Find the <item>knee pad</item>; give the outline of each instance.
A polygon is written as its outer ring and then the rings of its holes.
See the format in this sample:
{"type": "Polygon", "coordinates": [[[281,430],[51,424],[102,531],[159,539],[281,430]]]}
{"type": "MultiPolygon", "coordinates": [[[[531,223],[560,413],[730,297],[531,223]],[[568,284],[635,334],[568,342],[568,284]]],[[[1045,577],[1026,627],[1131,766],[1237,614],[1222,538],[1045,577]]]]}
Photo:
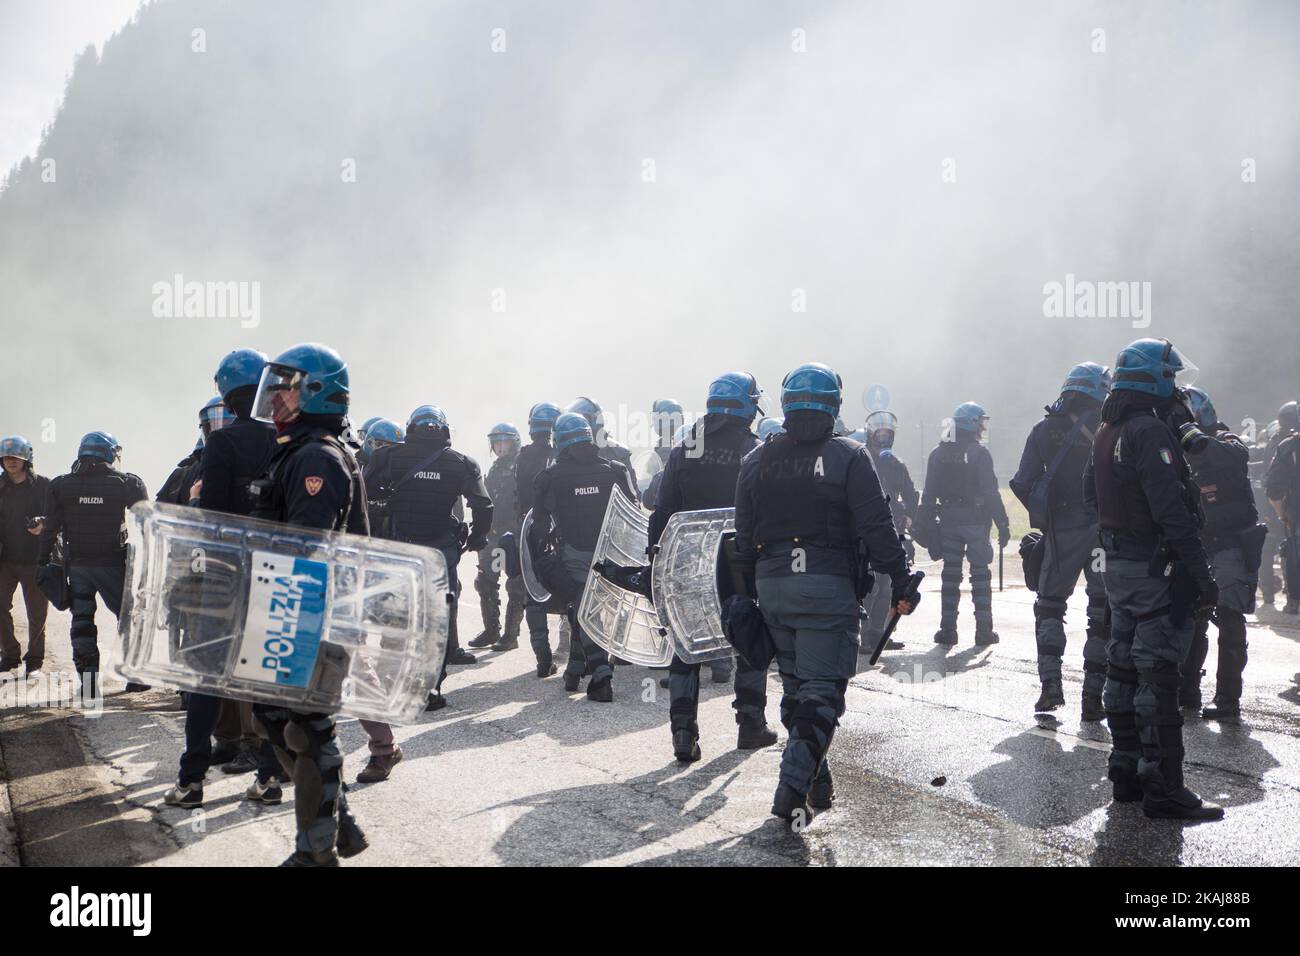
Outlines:
{"type": "Polygon", "coordinates": [[[1064,620],[1067,608],[1066,603],[1056,598],[1045,598],[1041,597],[1034,603],[1034,610],[1037,617],[1042,620],[1051,619],[1064,620]]]}

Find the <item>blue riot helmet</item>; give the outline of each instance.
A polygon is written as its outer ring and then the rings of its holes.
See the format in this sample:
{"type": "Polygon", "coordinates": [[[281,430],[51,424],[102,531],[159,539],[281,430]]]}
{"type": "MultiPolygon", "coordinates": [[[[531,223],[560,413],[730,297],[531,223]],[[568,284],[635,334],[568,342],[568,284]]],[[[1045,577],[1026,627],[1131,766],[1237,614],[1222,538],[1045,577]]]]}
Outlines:
{"type": "Polygon", "coordinates": [[[773,418],[764,417],[757,423],[757,436],[760,441],[765,441],[768,436],[779,432],[783,430],[783,424],[781,420],[773,418]]]}
{"type": "Polygon", "coordinates": [[[782,408],[785,415],[795,410],[808,409],[822,412],[833,417],[838,416],[842,398],[842,380],[836,372],[822,363],[805,363],[787,374],[782,384],[782,408]]]}
{"type": "Polygon", "coordinates": [[[90,432],[83,436],[80,442],[77,454],[77,458],[95,458],[106,462],[112,465],[117,463],[120,459],[122,447],[112,434],[101,430],[90,432]]]}
{"type": "Polygon", "coordinates": [[[264,353],[250,348],[240,348],[232,351],[223,358],[214,376],[214,381],[218,393],[224,400],[237,388],[259,385],[268,358],[264,353]]]}
{"type": "Polygon", "coordinates": [[[235,417],[219,395],[209,400],[199,411],[199,423],[202,436],[205,438],[213,432],[222,428],[234,421],[235,417]]]}
{"type": "Polygon", "coordinates": [[[34,463],[33,445],[24,437],[20,435],[11,435],[0,439],[0,458],[14,457],[25,461],[29,469],[34,463]]]}
{"type": "Polygon", "coordinates": [[[749,420],[762,413],[762,404],[763,394],[755,377],[748,372],[728,372],[718,377],[710,384],[705,407],[709,413],[729,415],[749,420]]]}
{"type": "Polygon", "coordinates": [[[1199,369],[1187,359],[1166,339],[1143,338],[1133,342],[1119,353],[1114,370],[1113,390],[1128,390],[1142,392],[1160,398],[1171,397],[1177,387],[1185,387],[1193,384],[1199,369]]]}
{"type": "Polygon", "coordinates": [[[554,430],[554,440],[557,451],[579,443],[590,443],[594,441],[592,428],[585,417],[578,413],[566,412],[557,419],[554,430]]]}
{"type": "Polygon", "coordinates": [[[365,421],[356,432],[355,436],[358,441],[363,443],[371,427],[378,422],[387,420],[380,416],[373,416],[365,421]]]}
{"type": "Polygon", "coordinates": [[[553,403],[543,402],[535,405],[530,409],[528,417],[529,434],[549,434],[553,431],[556,421],[562,413],[559,407],[553,403]]]}
{"type": "Polygon", "coordinates": [[[954,410],[952,418],[955,430],[974,433],[978,439],[984,436],[989,418],[984,408],[975,402],[964,402],[954,410]]]}
{"type": "Polygon", "coordinates": [[[401,443],[405,440],[405,429],[397,423],[386,419],[380,418],[370,424],[363,442],[362,448],[367,458],[372,457],[378,449],[401,443]]]}
{"type": "Polygon", "coordinates": [[[603,411],[599,405],[585,396],[580,396],[571,403],[564,411],[568,413],[575,413],[581,415],[587,422],[593,432],[604,427],[603,411]]]}
{"type": "Polygon", "coordinates": [[[1205,431],[1213,433],[1219,421],[1216,411],[1208,394],[1202,389],[1195,387],[1189,387],[1185,390],[1189,407],[1198,426],[1205,431]]]}
{"type": "Polygon", "coordinates": [[[511,423],[498,423],[492,427],[487,436],[493,453],[499,457],[511,452],[507,449],[498,449],[498,445],[505,444],[512,444],[514,453],[519,450],[521,439],[518,429],[511,423]]]}
{"type": "Polygon", "coordinates": [[[1068,392],[1080,392],[1100,402],[1104,402],[1112,387],[1112,376],[1109,368],[1094,362],[1086,362],[1075,366],[1069,371],[1061,390],[1063,395],[1068,392]]]}
{"type": "Polygon", "coordinates": [[[874,447],[880,449],[892,448],[895,440],[898,422],[897,416],[893,413],[888,411],[876,411],[868,416],[865,423],[866,440],[874,447]]]}
{"type": "Polygon", "coordinates": [[[295,420],[299,413],[323,416],[346,416],[350,400],[348,368],[337,352],[326,346],[314,343],[305,343],[290,348],[265,366],[254,402],[253,417],[265,421],[287,423],[295,420]]]}
{"type": "Polygon", "coordinates": [[[423,405],[416,408],[408,417],[406,425],[408,432],[417,429],[429,429],[449,431],[449,423],[447,417],[441,408],[431,405],[423,405]]]}

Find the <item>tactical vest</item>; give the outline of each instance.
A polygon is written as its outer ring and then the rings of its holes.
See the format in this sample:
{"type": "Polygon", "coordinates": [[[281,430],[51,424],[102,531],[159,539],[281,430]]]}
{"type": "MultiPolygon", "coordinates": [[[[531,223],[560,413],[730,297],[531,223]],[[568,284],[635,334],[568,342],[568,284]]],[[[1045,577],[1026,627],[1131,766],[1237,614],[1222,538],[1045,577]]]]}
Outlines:
{"type": "Polygon", "coordinates": [[[833,438],[807,442],[796,442],[789,434],[781,433],[768,438],[761,450],[756,490],[757,502],[755,530],[755,542],[759,550],[779,542],[808,543],[826,547],[851,546],[852,540],[846,509],[833,506],[819,491],[819,478],[824,477],[825,470],[817,468],[824,451],[833,438]]]}
{"type": "Polygon", "coordinates": [[[549,470],[551,491],[554,497],[553,518],[561,536],[568,545],[580,551],[593,551],[598,540],[612,488],[621,483],[618,471],[600,456],[590,460],[576,459],[570,456],[561,456],[549,470]]]}
{"type": "Polygon", "coordinates": [[[356,534],[368,534],[368,521],[365,508],[353,506],[366,498],[359,468],[349,448],[338,437],[322,432],[307,432],[278,448],[262,477],[250,483],[250,496],[253,503],[250,515],[255,518],[283,523],[287,521],[288,509],[287,489],[281,477],[294,454],[312,442],[320,442],[336,448],[340,453],[351,480],[351,493],[336,517],[333,530],[342,530],[356,534]]]}
{"type": "Polygon", "coordinates": [[[234,446],[236,453],[236,463],[231,500],[233,514],[251,515],[255,504],[249,490],[251,483],[265,472],[277,449],[274,426],[252,419],[240,419],[223,429],[234,446]]]}
{"type": "Polygon", "coordinates": [[[411,474],[389,499],[388,511],[393,539],[434,547],[445,547],[455,541],[458,522],[452,515],[470,472],[465,456],[447,446],[435,462],[411,472],[438,449],[431,442],[408,442],[402,445],[394,446],[387,460],[388,467],[384,482],[391,485],[411,474]]]}
{"type": "MultiPolygon", "coordinates": [[[[1093,464],[1100,529],[1146,544],[1154,544],[1159,535],[1135,465],[1130,459],[1125,437],[1130,434],[1129,426],[1135,419],[1131,417],[1119,422],[1101,424],[1094,441],[1093,464]]],[[[1178,479],[1183,486],[1182,497],[1190,512],[1200,518],[1200,509],[1196,497],[1199,493],[1191,481],[1189,468],[1180,453],[1173,457],[1178,479]]],[[[1175,450],[1180,446],[1170,430],[1168,447],[1175,450]]]]}
{"type": "Polygon", "coordinates": [[[978,493],[978,463],[971,460],[974,449],[981,446],[974,442],[940,442],[935,458],[930,466],[931,475],[927,476],[934,495],[942,505],[965,507],[977,507],[983,503],[978,493]]]}
{"type": "Polygon", "coordinates": [[[134,502],[136,489],[129,476],[100,463],[87,465],[83,459],[73,472],[59,480],[59,499],[63,513],[63,532],[72,563],[125,557],[124,521],[126,509],[134,502]]]}
{"type": "MultiPolygon", "coordinates": [[[[1096,421],[1083,427],[1070,447],[1053,477],[1049,492],[1049,508],[1054,512],[1084,512],[1083,495],[1083,477],[1091,452],[1092,443],[1087,433],[1095,432],[1096,421]]],[[[1039,457],[1048,466],[1055,458],[1076,423],[1066,414],[1052,414],[1045,419],[1046,426],[1038,430],[1036,444],[1039,457]]]]}
{"type": "Polygon", "coordinates": [[[537,475],[553,464],[555,451],[549,443],[539,442],[532,442],[521,449],[516,459],[515,470],[516,484],[516,499],[520,521],[532,506],[533,485],[537,475]]]}
{"type": "Polygon", "coordinates": [[[1227,447],[1212,439],[1206,451],[1194,458],[1193,478],[1200,491],[1201,502],[1205,517],[1203,536],[1208,539],[1233,536],[1254,526],[1258,521],[1258,514],[1249,478],[1248,465],[1245,460],[1236,460],[1227,447]]]}
{"type": "Polygon", "coordinates": [[[742,458],[757,445],[756,439],[746,428],[721,427],[694,437],[694,447],[688,443],[680,460],[683,470],[680,480],[683,496],[682,510],[687,511],[734,507],[737,482],[742,458]]]}
{"type": "Polygon", "coordinates": [[[500,457],[494,460],[484,480],[486,490],[494,505],[495,522],[499,522],[497,531],[502,532],[515,529],[519,519],[512,511],[516,506],[515,469],[518,455],[500,457]]]}
{"type": "Polygon", "coordinates": [[[884,457],[871,449],[871,457],[883,490],[889,499],[891,513],[898,528],[904,527],[900,519],[906,516],[908,508],[912,503],[899,500],[906,490],[905,469],[901,461],[894,456],[884,457]]]}

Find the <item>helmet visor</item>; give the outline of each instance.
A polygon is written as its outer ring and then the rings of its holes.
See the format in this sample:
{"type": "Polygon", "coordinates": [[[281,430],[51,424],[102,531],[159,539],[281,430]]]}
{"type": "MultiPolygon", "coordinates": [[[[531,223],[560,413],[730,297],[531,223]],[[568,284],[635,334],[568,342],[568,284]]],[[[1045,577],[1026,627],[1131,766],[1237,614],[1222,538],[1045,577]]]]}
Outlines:
{"type": "Polygon", "coordinates": [[[304,376],[302,371],[291,367],[268,364],[263,371],[254,402],[253,417],[264,422],[285,423],[292,421],[299,414],[300,389],[304,376]]]}

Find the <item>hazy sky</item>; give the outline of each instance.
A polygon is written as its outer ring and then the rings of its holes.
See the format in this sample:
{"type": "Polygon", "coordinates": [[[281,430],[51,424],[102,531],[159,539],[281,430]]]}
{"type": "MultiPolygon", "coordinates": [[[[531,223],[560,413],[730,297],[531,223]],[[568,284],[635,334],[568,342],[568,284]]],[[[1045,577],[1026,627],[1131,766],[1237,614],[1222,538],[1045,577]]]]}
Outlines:
{"type": "Polygon", "coordinates": [[[0,170],[6,170],[37,149],[43,126],[53,119],[64,90],[64,85],[77,55],[92,43],[101,49],[104,42],[130,19],[142,0],[0,0],[0,170]]]}

